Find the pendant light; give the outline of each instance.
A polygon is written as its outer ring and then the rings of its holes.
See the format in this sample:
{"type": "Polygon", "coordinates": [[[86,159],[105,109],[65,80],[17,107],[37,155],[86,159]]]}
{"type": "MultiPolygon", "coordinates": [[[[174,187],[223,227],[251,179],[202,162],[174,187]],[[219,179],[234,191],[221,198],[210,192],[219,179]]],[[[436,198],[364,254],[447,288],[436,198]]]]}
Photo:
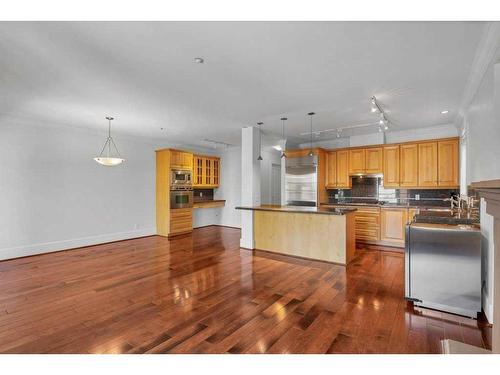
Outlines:
{"type": "Polygon", "coordinates": [[[286,158],[286,154],[285,151],[286,147],[285,132],[285,122],[287,119],[286,117],[282,117],[281,119],[282,123],[282,133],[283,147],[282,151],[281,158],[286,158]]]}
{"type": "Polygon", "coordinates": [[[262,143],[262,131],[261,127],[263,124],[263,122],[258,122],[257,124],[259,128],[259,155],[257,159],[258,161],[262,161],[263,159],[261,153],[262,147],[261,149],[262,143]]]}
{"type": "Polygon", "coordinates": [[[312,157],[314,156],[313,147],[313,128],[312,119],[315,114],[314,112],[309,112],[308,115],[310,118],[310,150],[308,154],[308,156],[312,157]]]}
{"type": "Polygon", "coordinates": [[[109,116],[105,118],[108,120],[108,136],[99,156],[94,158],[95,161],[100,164],[106,166],[115,166],[120,164],[126,160],[122,158],[111,135],[111,122],[114,118],[109,116]],[[111,147],[113,147],[116,152],[116,156],[112,156],[112,152],[111,147]],[[105,149],[106,151],[105,157],[103,156],[105,149]]]}

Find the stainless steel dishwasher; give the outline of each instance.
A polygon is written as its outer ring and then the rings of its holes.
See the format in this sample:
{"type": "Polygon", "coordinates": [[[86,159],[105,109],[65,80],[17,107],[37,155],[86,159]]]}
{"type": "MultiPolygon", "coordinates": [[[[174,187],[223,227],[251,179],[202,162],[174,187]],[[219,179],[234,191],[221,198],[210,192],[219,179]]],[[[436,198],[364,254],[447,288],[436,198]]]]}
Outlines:
{"type": "Polygon", "coordinates": [[[481,233],[477,225],[456,225],[421,223],[412,222],[406,226],[405,255],[405,294],[407,299],[413,301],[415,305],[453,313],[470,317],[477,318],[477,313],[481,311],[481,233]]]}

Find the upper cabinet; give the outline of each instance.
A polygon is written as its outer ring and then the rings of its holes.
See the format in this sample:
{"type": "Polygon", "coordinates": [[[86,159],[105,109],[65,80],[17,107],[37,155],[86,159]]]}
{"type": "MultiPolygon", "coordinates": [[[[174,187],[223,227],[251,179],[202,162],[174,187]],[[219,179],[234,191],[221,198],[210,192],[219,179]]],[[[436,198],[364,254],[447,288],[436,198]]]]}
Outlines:
{"type": "Polygon", "coordinates": [[[365,173],[366,159],[366,154],[365,149],[350,149],[349,152],[349,175],[358,174],[363,174],[365,173]]]}
{"type": "Polygon", "coordinates": [[[220,183],[220,158],[211,156],[193,155],[193,162],[194,166],[193,171],[193,184],[195,188],[215,188],[219,187],[220,183]]]}
{"type": "Polygon", "coordinates": [[[441,187],[455,187],[459,186],[459,142],[457,138],[452,140],[438,141],[437,145],[438,153],[438,185],[441,187]]]}
{"type": "Polygon", "coordinates": [[[382,173],[383,169],[383,151],[381,147],[375,147],[371,148],[351,149],[349,151],[349,175],[366,174],[377,174],[382,173]]]}
{"type": "Polygon", "coordinates": [[[330,152],[327,152],[326,157],[326,184],[325,184],[327,188],[334,188],[336,187],[337,179],[336,175],[337,169],[337,153],[334,151],[330,152]]]}
{"type": "Polygon", "coordinates": [[[171,150],[170,153],[170,167],[174,169],[185,169],[192,170],[193,166],[193,154],[188,152],[177,150],[171,150]]]}
{"type": "Polygon", "coordinates": [[[394,146],[388,146],[383,148],[383,181],[384,187],[392,188],[400,186],[400,145],[394,146]]]}
{"type": "Polygon", "coordinates": [[[351,180],[349,176],[349,150],[341,150],[336,152],[336,179],[337,177],[336,186],[338,188],[351,188],[351,180]]]}
{"type": "Polygon", "coordinates": [[[375,147],[373,148],[367,148],[365,151],[365,172],[368,174],[376,174],[383,173],[383,149],[380,147],[375,147]]]}
{"type": "Polygon", "coordinates": [[[414,187],[418,186],[418,144],[401,144],[400,147],[400,187],[414,187]]]}
{"type": "Polygon", "coordinates": [[[427,142],[425,143],[418,143],[418,187],[438,187],[438,161],[437,142],[427,142]]]}

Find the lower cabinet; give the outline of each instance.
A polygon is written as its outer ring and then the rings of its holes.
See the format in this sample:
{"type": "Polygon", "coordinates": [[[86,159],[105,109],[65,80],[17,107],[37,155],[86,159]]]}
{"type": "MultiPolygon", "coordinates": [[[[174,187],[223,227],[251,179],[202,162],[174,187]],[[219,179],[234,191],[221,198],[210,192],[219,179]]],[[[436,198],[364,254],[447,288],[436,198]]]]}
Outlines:
{"type": "Polygon", "coordinates": [[[405,240],[405,229],[407,221],[408,213],[408,209],[404,208],[381,208],[380,218],[381,220],[381,234],[380,241],[385,242],[399,246],[404,246],[405,240]]]}
{"type": "Polygon", "coordinates": [[[413,219],[413,217],[419,209],[398,207],[368,207],[352,206],[344,205],[335,207],[356,208],[355,217],[355,229],[356,241],[373,244],[404,248],[405,243],[405,234],[406,224],[413,219]]]}
{"type": "Polygon", "coordinates": [[[187,208],[183,209],[170,209],[170,231],[169,236],[191,232],[193,230],[192,221],[192,208],[187,208]]]}
{"type": "Polygon", "coordinates": [[[376,241],[380,240],[380,219],[379,208],[366,208],[358,208],[355,214],[355,231],[357,240],[376,241]]]}

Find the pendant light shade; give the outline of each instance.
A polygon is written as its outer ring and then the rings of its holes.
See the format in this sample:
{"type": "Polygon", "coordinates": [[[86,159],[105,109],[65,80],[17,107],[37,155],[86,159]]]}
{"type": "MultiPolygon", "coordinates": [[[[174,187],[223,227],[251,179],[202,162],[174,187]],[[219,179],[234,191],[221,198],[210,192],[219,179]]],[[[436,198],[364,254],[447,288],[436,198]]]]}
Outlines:
{"type": "Polygon", "coordinates": [[[98,157],[95,157],[94,160],[98,163],[105,166],[115,166],[120,164],[126,160],[122,158],[112,137],[111,136],[111,122],[114,118],[109,116],[105,118],[108,120],[108,136],[104,145],[98,157]],[[112,151],[112,146],[115,153],[114,155],[112,151]]]}
{"type": "Polygon", "coordinates": [[[257,159],[258,161],[262,161],[263,159],[261,154],[262,148],[262,131],[261,127],[263,124],[263,122],[262,122],[257,123],[257,124],[259,128],[259,155],[257,159]]]}
{"type": "Polygon", "coordinates": [[[312,157],[314,156],[313,147],[313,126],[312,119],[315,114],[314,112],[309,112],[308,115],[310,118],[310,150],[308,154],[308,156],[312,157]]]}
{"type": "Polygon", "coordinates": [[[287,119],[286,117],[282,117],[281,119],[282,123],[282,138],[283,144],[281,158],[286,158],[286,147],[285,130],[285,122],[287,119]]]}

